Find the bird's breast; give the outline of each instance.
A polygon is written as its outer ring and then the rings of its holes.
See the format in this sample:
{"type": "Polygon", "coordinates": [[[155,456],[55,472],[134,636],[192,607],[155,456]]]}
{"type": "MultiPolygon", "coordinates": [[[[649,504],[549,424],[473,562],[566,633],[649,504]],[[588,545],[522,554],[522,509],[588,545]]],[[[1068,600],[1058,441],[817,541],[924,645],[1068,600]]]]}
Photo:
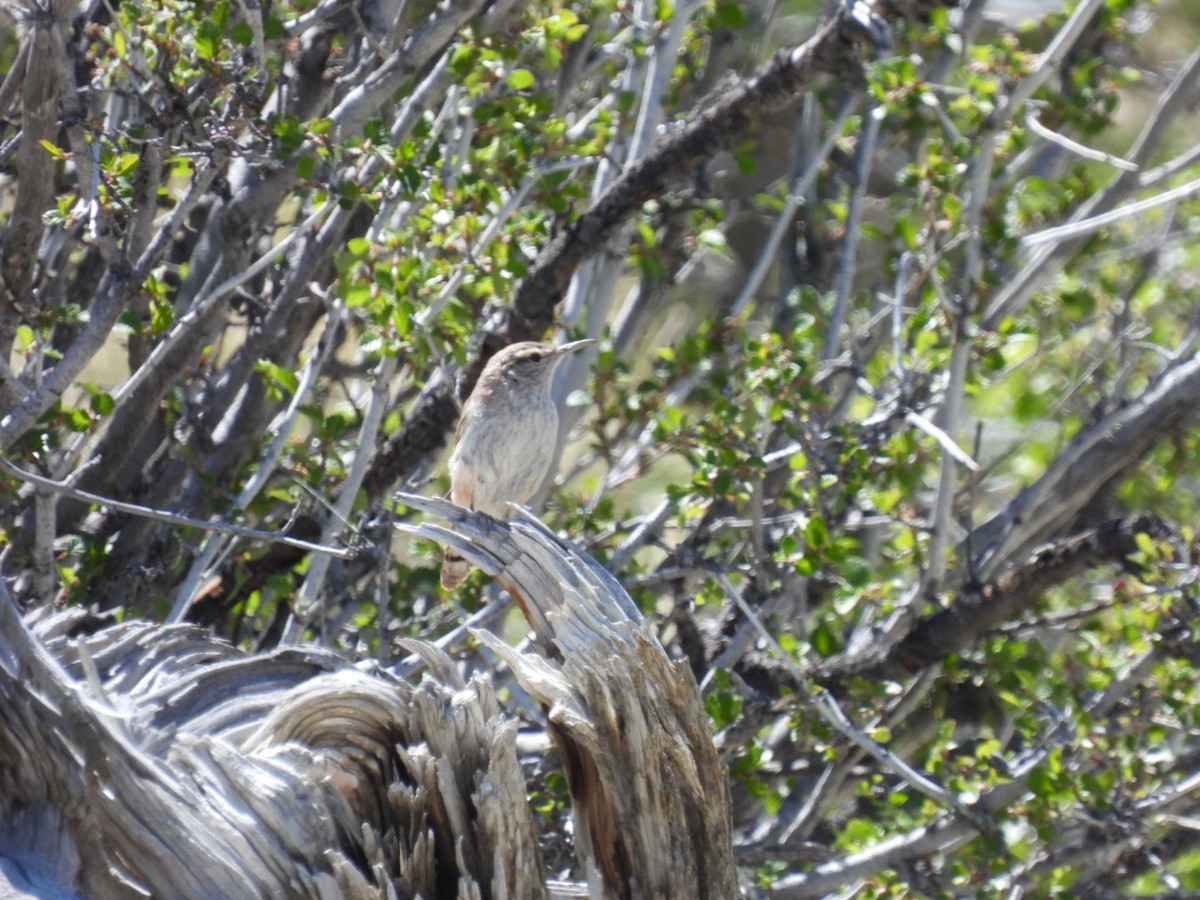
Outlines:
{"type": "Polygon", "coordinates": [[[478,408],[464,410],[464,421],[450,463],[451,483],[469,479],[473,484],[473,507],[497,518],[507,518],[507,503],[525,503],[532,497],[548,473],[554,456],[558,425],[557,410],[547,397],[545,402],[538,401],[489,403],[478,408]]]}

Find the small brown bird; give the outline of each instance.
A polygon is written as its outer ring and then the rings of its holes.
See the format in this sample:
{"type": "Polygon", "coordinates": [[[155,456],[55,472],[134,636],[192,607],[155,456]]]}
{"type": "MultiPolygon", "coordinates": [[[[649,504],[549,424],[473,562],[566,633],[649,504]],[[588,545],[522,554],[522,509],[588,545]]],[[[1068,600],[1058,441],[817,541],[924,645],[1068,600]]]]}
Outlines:
{"type": "MultiPolygon", "coordinates": [[[[557,347],[533,342],[514,343],[497,353],[486,365],[474,389],[464,405],[456,432],[456,443],[449,462],[451,482],[450,498],[457,504],[501,520],[509,517],[508,503],[524,504],[533,496],[545,478],[553,462],[558,428],[558,414],[551,395],[551,380],[558,365],[567,354],[598,342],[589,338],[557,347]]],[[[466,560],[450,549],[445,550],[440,580],[443,588],[453,591],[466,577],[470,568],[466,560]]]]}

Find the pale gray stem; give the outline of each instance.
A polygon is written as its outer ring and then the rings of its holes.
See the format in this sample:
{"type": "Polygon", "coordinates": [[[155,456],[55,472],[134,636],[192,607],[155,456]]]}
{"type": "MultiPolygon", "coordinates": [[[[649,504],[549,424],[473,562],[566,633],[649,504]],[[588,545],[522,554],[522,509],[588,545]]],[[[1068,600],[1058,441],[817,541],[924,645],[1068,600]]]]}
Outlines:
{"type": "Polygon", "coordinates": [[[839,264],[835,281],[834,302],[826,332],[822,360],[829,360],[837,356],[842,327],[845,320],[856,271],[863,205],[868,181],[882,120],[887,111],[872,100],[868,104],[864,117],[864,125],[856,150],[854,173],[855,180],[850,197],[839,264]]]}
{"type": "Polygon", "coordinates": [[[816,153],[806,163],[802,172],[793,182],[785,199],[783,208],[775,218],[765,244],[732,305],[730,315],[736,317],[746,308],[755,295],[771,267],[778,263],[778,248],[793,221],[797,210],[808,194],[821,168],[841,136],[846,122],[862,99],[862,91],[854,91],[846,99],[832,123],[827,128],[824,139],[816,153]]]}
{"type": "MultiPolygon", "coordinates": [[[[307,401],[318,376],[336,349],[336,333],[342,321],[344,310],[340,303],[334,303],[327,314],[325,328],[312,355],[302,370],[298,385],[288,406],[271,429],[275,434],[232,506],[233,511],[245,510],[274,475],[280,458],[295,429],[302,404],[307,401]]],[[[168,624],[181,621],[199,587],[211,574],[212,565],[218,555],[224,556],[233,545],[224,535],[212,534],[205,541],[176,593],[172,608],[166,620],[168,624]]]]}
{"type": "MultiPolygon", "coordinates": [[[[398,364],[395,354],[383,357],[372,385],[368,407],[359,432],[358,449],[333,509],[328,516],[322,532],[321,543],[327,545],[337,540],[344,530],[368,467],[379,430],[387,410],[390,385],[398,364]]],[[[329,558],[318,556],[313,561],[297,597],[295,614],[290,617],[283,636],[283,643],[295,643],[300,640],[304,629],[321,610],[320,599],[329,566],[329,558]]]]}

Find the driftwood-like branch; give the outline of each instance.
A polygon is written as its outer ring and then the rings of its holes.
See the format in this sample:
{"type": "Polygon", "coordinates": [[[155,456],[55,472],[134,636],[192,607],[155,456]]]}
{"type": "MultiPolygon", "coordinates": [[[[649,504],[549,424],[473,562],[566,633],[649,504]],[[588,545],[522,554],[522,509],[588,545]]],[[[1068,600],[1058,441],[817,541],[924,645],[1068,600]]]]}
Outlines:
{"type": "MultiPolygon", "coordinates": [[[[48,888],[88,897],[326,897],[447,896],[446,885],[459,885],[453,896],[547,897],[534,828],[515,747],[516,724],[502,714],[488,678],[465,684],[427,678],[417,687],[357,670],[334,654],[307,647],[252,658],[192,626],[116,625],[88,634],[88,615],[76,609],[23,624],[6,590],[0,604],[0,750],[7,764],[0,776],[0,894],[47,896],[48,888]]],[[[421,651],[443,677],[453,669],[427,646],[421,651]]]]}
{"type": "MultiPolygon", "coordinates": [[[[551,897],[561,893],[546,877],[516,746],[517,722],[501,710],[489,677],[463,678],[447,656],[426,643],[405,644],[427,667],[420,685],[411,685],[383,671],[370,672],[316,647],[290,647],[266,655],[250,656],[194,626],[101,623],[81,609],[21,616],[6,586],[0,583],[0,883],[0,896],[327,897],[551,897]]],[[[527,691],[542,703],[563,760],[575,808],[577,845],[592,897],[734,897],[737,892],[727,788],[691,671],[669,660],[620,586],[603,568],[525,516],[502,526],[443,502],[408,498],[405,502],[451,519],[455,532],[428,524],[406,528],[444,539],[511,589],[539,637],[544,656],[516,652],[486,633],[477,635],[508,662],[527,691]]]]}
{"type": "Polygon", "coordinates": [[[577,847],[595,892],[597,874],[603,881],[603,896],[625,898],[728,898],[738,895],[732,849],[732,822],[724,770],[714,746],[699,690],[686,662],[671,662],[657,641],[646,632],[639,612],[613,575],[569,542],[560,540],[532,517],[521,513],[504,526],[490,523],[482,541],[477,536],[483,519],[445,501],[402,495],[401,502],[451,520],[457,530],[472,534],[471,542],[435,525],[404,525],[404,530],[445,541],[475,565],[497,578],[512,595],[534,629],[542,655],[517,652],[486,632],[476,635],[508,663],[523,688],[543,705],[564,764],[574,807],[577,847]]]}

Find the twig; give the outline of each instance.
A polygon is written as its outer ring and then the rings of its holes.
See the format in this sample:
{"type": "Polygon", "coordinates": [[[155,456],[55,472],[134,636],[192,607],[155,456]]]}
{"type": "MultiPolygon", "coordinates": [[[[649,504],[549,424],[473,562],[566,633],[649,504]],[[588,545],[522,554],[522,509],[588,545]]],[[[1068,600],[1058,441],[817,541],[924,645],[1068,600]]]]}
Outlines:
{"type": "Polygon", "coordinates": [[[1107,226],[1149,210],[1178,201],[1200,191],[1200,179],[1195,179],[1177,187],[1150,198],[1121,206],[1108,212],[1030,234],[1022,238],[1022,243],[1031,247],[1060,242],[1089,235],[1107,226]]]}
{"type": "Polygon", "coordinates": [[[954,460],[972,472],[977,472],[980,468],[974,458],[959,446],[947,432],[917,412],[910,410],[905,413],[905,420],[934,439],[944,451],[950,455],[954,460]]]}
{"type": "MultiPolygon", "coordinates": [[[[388,355],[383,358],[373,383],[368,407],[359,434],[358,451],[343,483],[332,513],[328,516],[322,532],[322,543],[330,543],[340,535],[350,514],[365,476],[377,435],[387,409],[390,385],[398,364],[396,355],[388,355]]],[[[283,643],[293,643],[299,640],[303,631],[320,607],[319,600],[329,566],[329,557],[316,557],[310,567],[297,598],[295,609],[284,630],[283,643]]]]}
{"type": "Polygon", "coordinates": [[[872,98],[868,103],[864,118],[865,122],[855,153],[854,180],[845,225],[845,230],[835,282],[834,302],[827,328],[822,358],[826,361],[836,357],[842,326],[844,322],[856,271],[862,214],[869,175],[873,162],[881,124],[887,110],[872,98]]]}
{"type": "Polygon", "coordinates": [[[1033,112],[1026,110],[1025,121],[1028,128],[1040,137],[1081,157],[1095,161],[1104,162],[1122,170],[1136,172],[1141,169],[1138,165],[1106,152],[1093,149],[1071,139],[1042,125],[1033,112]]]}
{"type": "MultiPolygon", "coordinates": [[[[343,309],[340,303],[332,303],[327,315],[325,329],[318,342],[317,349],[304,367],[296,389],[288,406],[271,430],[275,436],[263,454],[233,505],[236,510],[245,510],[274,474],[280,457],[294,430],[301,408],[324,365],[333,355],[336,345],[336,332],[341,323],[343,309]]],[[[193,562],[185,579],[177,590],[171,611],[166,620],[168,624],[180,621],[187,610],[198,587],[208,575],[213,562],[228,544],[216,535],[211,535],[205,542],[193,562]]]]}
{"type": "Polygon", "coordinates": [[[893,372],[898,381],[902,380],[904,376],[903,359],[903,337],[904,303],[908,280],[908,270],[913,255],[911,251],[905,250],[898,259],[892,299],[892,318],[893,372]]]}
{"type": "Polygon", "coordinates": [[[114,511],[183,527],[191,527],[210,532],[216,532],[242,538],[286,545],[309,552],[345,559],[355,558],[360,554],[358,548],[342,548],[316,543],[263,531],[228,524],[197,519],[158,509],[117,500],[74,488],[70,484],[53,480],[19,468],[6,459],[0,456],[0,470],[20,480],[82,502],[108,508],[114,511]]]}
{"type": "Polygon", "coordinates": [[[614,551],[608,563],[609,570],[615,573],[620,572],[638,549],[659,532],[673,511],[673,504],[665,498],[655,510],[642,521],[614,551]]]}
{"type": "Polygon", "coordinates": [[[1152,187],[1194,164],[1200,157],[1200,143],[1165,163],[1151,170],[1144,172],[1139,178],[1140,187],[1147,188],[1152,187]]]}
{"type": "Polygon", "coordinates": [[[56,583],[54,559],[54,541],[56,534],[56,495],[46,487],[37,486],[34,493],[34,510],[33,575],[33,592],[40,604],[49,604],[53,600],[56,583]]]}

